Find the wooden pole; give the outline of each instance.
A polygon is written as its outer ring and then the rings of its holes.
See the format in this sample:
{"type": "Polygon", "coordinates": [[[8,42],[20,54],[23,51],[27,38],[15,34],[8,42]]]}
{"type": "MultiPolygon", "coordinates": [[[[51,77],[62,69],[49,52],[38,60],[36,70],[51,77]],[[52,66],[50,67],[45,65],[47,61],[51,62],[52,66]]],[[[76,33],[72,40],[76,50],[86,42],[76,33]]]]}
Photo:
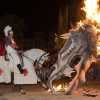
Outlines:
{"type": "Polygon", "coordinates": [[[58,27],[58,31],[57,44],[57,54],[60,50],[62,45],[64,45],[64,41],[65,43],[64,39],[61,39],[60,36],[62,34],[67,33],[68,29],[67,31],[68,25],[68,5],[66,4],[64,5],[62,5],[59,9],[59,14],[58,27]]]}

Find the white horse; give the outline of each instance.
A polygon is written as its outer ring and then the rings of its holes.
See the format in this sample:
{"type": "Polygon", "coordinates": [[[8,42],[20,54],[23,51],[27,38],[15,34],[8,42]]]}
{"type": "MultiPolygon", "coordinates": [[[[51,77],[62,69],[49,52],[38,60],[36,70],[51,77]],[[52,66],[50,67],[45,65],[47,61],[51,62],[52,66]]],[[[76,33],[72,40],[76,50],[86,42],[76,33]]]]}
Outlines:
{"type": "Polygon", "coordinates": [[[4,56],[0,56],[0,83],[10,83],[11,81],[11,72],[14,72],[14,79],[13,83],[16,84],[21,84],[20,86],[20,90],[22,94],[26,94],[25,93],[22,89],[22,84],[37,84],[38,81],[45,89],[48,89],[46,85],[43,83],[41,81],[37,76],[35,72],[35,71],[34,67],[39,68],[40,69],[42,65],[47,58],[48,53],[44,52],[43,50],[37,49],[32,49],[27,51],[23,53],[22,52],[24,65],[23,69],[25,68],[27,70],[24,74],[20,74],[20,73],[16,65],[15,66],[14,62],[12,67],[10,61],[6,61],[4,56]],[[34,66],[34,62],[35,62],[35,66],[34,66]]]}

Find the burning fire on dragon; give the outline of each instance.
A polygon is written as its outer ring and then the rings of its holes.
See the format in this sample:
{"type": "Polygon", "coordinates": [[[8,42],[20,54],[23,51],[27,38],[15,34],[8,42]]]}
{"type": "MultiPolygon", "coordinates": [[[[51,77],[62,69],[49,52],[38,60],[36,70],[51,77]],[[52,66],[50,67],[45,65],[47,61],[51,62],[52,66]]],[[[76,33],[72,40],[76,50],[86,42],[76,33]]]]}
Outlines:
{"type": "MultiPolygon", "coordinates": [[[[84,84],[86,80],[85,78],[85,74],[88,69],[92,63],[93,62],[97,62],[100,55],[100,15],[99,8],[98,4],[99,0],[85,0],[84,3],[85,3],[85,7],[83,9],[86,13],[86,19],[83,21],[78,22],[75,31],[61,35],[63,37],[67,39],[67,40],[64,45],[60,51],[58,55],[58,60],[52,67],[48,75],[48,85],[50,89],[53,94],[61,94],[61,93],[58,88],[58,90],[54,88],[53,83],[55,81],[63,77],[68,77],[65,79],[70,79],[70,81],[68,81],[66,88],[63,89],[65,90],[64,94],[71,94],[78,88],[84,84]],[[77,58],[79,59],[77,63],[73,65],[73,64],[77,58]]],[[[60,88],[61,90],[61,85],[60,88]]]]}

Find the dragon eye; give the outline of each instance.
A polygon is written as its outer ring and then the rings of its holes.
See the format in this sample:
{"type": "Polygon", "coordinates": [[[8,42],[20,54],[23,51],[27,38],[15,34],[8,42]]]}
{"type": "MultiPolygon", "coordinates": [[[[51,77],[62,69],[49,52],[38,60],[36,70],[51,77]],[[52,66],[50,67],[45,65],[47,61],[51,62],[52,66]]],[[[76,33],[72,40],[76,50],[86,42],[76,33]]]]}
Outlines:
{"type": "Polygon", "coordinates": [[[79,55],[75,55],[77,56],[74,56],[70,63],[70,65],[73,69],[74,67],[74,66],[78,64],[80,62],[81,58],[81,56],[79,55]]]}

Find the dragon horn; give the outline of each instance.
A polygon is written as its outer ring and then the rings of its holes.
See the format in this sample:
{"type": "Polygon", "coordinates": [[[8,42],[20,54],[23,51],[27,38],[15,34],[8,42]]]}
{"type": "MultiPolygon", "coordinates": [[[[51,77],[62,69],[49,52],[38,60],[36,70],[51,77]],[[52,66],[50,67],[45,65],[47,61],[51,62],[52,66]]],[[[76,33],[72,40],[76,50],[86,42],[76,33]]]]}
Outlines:
{"type": "Polygon", "coordinates": [[[71,32],[70,33],[66,33],[59,36],[62,36],[60,37],[71,36],[71,32]]]}

